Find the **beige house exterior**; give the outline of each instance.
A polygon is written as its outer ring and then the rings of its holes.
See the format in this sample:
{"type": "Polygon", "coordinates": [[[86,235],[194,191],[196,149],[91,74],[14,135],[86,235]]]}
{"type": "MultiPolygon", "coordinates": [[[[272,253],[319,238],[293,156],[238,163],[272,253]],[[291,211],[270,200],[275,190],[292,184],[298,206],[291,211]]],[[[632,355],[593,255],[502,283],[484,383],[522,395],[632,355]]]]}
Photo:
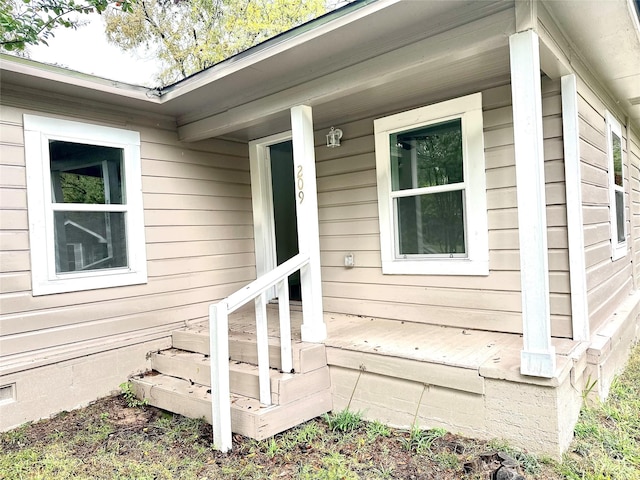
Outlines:
{"type": "Polygon", "coordinates": [[[260,299],[292,297],[294,340],[323,344],[330,378],[328,411],[349,407],[394,426],[442,426],[454,432],[479,437],[503,437],[527,449],[558,456],[569,444],[587,383],[603,398],[640,334],[640,34],[638,11],[632,0],[447,2],[381,0],[355,2],[166,88],[156,90],[123,84],[5,55],[0,57],[0,429],[5,430],[83,405],[118,391],[119,384],[152,368],[150,353],[170,348],[175,330],[207,326],[211,307],[279,266],[280,233],[287,218],[304,257],[299,282],[287,291],[265,290],[260,299]],[[428,183],[416,145],[451,134],[460,144],[460,178],[449,164],[448,180],[428,183]],[[278,147],[290,141],[291,167],[276,176],[290,182],[297,213],[274,220],[274,199],[285,190],[270,179],[278,147]],[[104,199],[82,204],[67,198],[64,182],[74,175],[98,180],[104,199]],[[122,157],[74,161],[72,144],[98,145],[122,157]],[[446,220],[429,210],[431,198],[457,198],[446,220]],[[330,126],[341,129],[340,147],[326,148],[330,126]],[[92,241],[63,240],[70,224],[92,241]],[[103,217],[104,232],[83,221],[103,217]]]}

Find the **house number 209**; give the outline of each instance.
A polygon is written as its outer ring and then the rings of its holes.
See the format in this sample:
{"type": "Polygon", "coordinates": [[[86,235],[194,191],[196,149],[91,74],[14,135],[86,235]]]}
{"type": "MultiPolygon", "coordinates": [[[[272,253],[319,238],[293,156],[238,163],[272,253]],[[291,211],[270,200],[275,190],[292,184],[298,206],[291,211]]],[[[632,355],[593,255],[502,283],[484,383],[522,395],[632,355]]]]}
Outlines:
{"type": "Polygon", "coordinates": [[[299,203],[302,203],[304,199],[304,193],[303,189],[304,187],[303,172],[303,167],[302,165],[298,165],[298,169],[296,177],[297,179],[297,183],[298,193],[299,203]]]}

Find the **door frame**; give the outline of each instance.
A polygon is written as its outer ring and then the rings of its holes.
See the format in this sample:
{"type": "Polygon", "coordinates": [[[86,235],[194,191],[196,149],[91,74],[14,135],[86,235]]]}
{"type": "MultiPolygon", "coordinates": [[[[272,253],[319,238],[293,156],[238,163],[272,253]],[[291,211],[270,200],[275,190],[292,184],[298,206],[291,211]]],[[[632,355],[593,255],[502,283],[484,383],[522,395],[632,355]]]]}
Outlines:
{"type": "MultiPolygon", "coordinates": [[[[274,269],[277,265],[276,240],[271,171],[271,165],[269,151],[270,146],[287,141],[292,141],[292,131],[286,131],[249,142],[249,153],[251,184],[253,219],[257,278],[274,269]]],[[[277,297],[275,287],[267,291],[267,301],[277,297]]]]}

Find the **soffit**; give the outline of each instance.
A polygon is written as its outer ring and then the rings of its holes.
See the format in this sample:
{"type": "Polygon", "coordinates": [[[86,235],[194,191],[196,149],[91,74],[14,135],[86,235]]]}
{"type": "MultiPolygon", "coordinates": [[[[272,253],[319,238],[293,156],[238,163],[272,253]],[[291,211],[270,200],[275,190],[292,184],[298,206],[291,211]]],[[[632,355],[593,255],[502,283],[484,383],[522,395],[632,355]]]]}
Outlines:
{"type": "Polygon", "coordinates": [[[636,126],[640,126],[640,29],[637,15],[630,0],[555,0],[544,3],[560,28],[568,38],[575,49],[595,75],[611,93],[618,104],[632,119],[636,126]]]}
{"type": "MultiPolygon", "coordinates": [[[[319,103],[313,106],[313,120],[316,129],[327,129],[332,125],[339,127],[349,122],[386,115],[480,91],[509,82],[509,48],[505,46],[463,59],[458,59],[451,63],[428,66],[396,81],[368,86],[346,96],[319,103]]],[[[256,139],[291,129],[288,109],[277,114],[273,114],[224,134],[225,138],[241,141],[256,139]]]]}

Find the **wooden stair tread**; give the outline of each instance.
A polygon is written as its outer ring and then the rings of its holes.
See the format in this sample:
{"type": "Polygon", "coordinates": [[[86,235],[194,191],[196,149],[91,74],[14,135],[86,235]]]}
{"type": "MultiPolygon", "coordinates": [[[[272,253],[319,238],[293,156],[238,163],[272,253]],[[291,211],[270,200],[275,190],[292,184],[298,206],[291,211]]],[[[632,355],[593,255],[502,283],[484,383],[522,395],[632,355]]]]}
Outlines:
{"type": "MultiPolygon", "coordinates": [[[[153,370],[166,375],[187,380],[198,385],[210,386],[210,358],[206,355],[174,349],[169,349],[152,354],[151,359],[153,370]]],[[[299,397],[301,391],[310,394],[330,386],[330,374],[326,363],[323,367],[301,374],[283,373],[271,368],[270,372],[272,402],[278,404],[288,403],[299,397]]],[[[242,362],[229,361],[231,392],[252,398],[259,398],[258,366],[242,362]]]]}
{"type": "MultiPolygon", "coordinates": [[[[264,439],[281,432],[329,411],[333,408],[330,387],[316,392],[282,405],[262,406],[258,400],[235,394],[231,394],[231,418],[233,431],[258,440],[264,439]]],[[[147,399],[150,405],[192,418],[204,418],[207,422],[212,423],[211,410],[211,397],[209,387],[167,375],[157,373],[132,379],[133,388],[139,398],[147,399]]]]}
{"type": "MultiPolygon", "coordinates": [[[[296,373],[306,373],[326,365],[326,350],[324,344],[292,341],[293,367],[296,373]]],[[[172,332],[172,343],[174,348],[206,355],[210,355],[209,335],[207,329],[197,328],[190,328],[172,332]]],[[[256,341],[254,334],[231,332],[229,336],[229,355],[232,360],[256,364],[257,360],[256,341]]],[[[270,367],[277,369],[280,365],[280,338],[269,337],[269,356],[270,367]]]]}
{"type": "MultiPolygon", "coordinates": [[[[293,372],[279,372],[281,351],[279,338],[269,337],[270,388],[272,405],[267,407],[260,404],[256,338],[251,332],[232,331],[229,335],[229,363],[232,430],[255,439],[263,439],[332,410],[331,380],[327,361],[325,345],[298,341],[292,342],[293,372]]],[[[211,368],[209,331],[204,325],[174,331],[172,335],[173,348],[151,353],[152,373],[132,379],[133,388],[139,398],[148,400],[151,405],[192,418],[204,418],[211,424],[211,368]]]]}

